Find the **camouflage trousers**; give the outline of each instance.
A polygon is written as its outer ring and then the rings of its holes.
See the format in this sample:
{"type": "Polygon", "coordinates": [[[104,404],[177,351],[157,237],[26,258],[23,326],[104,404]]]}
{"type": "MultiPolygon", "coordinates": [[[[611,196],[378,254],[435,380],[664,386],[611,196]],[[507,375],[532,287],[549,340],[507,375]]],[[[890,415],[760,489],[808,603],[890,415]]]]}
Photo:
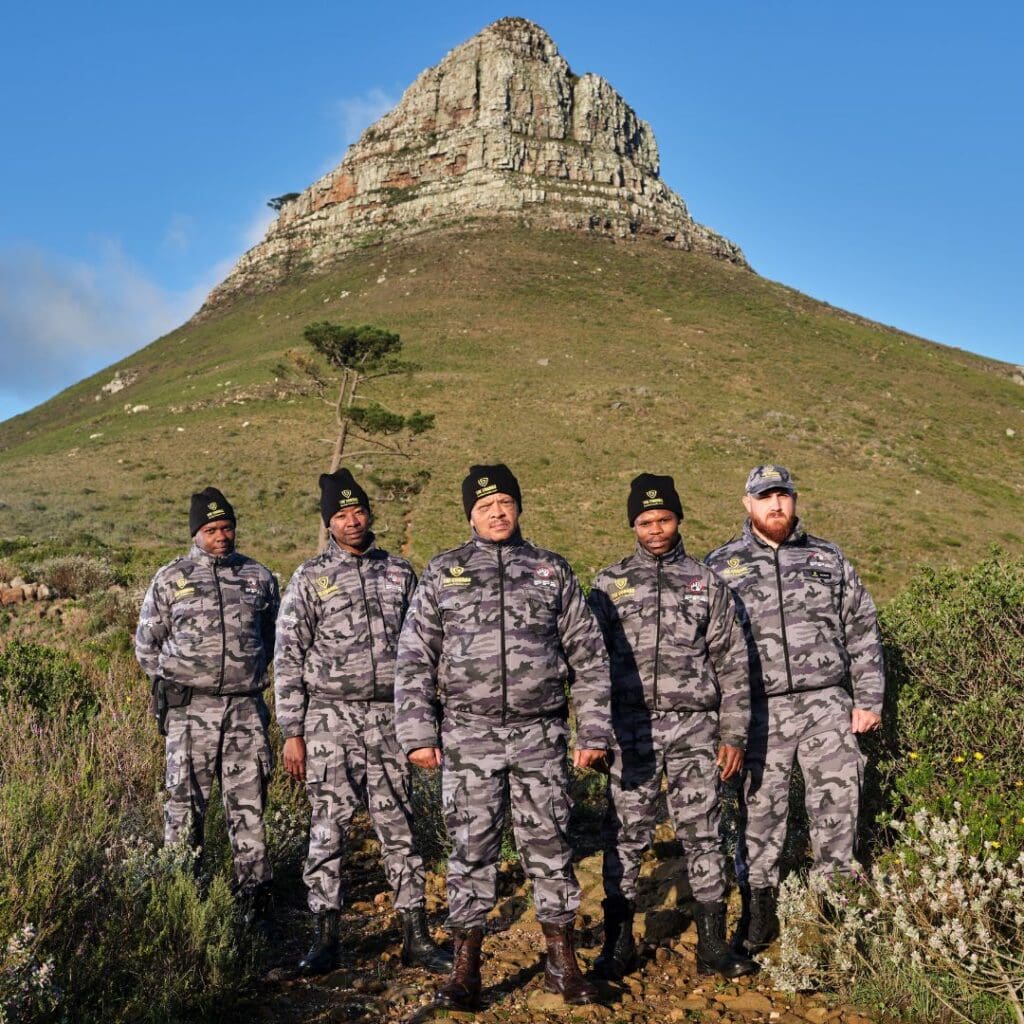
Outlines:
{"type": "Polygon", "coordinates": [[[411,810],[412,767],[398,745],[394,728],[394,705],[387,702],[311,701],[305,716],[306,790],[311,806],[310,839],[303,877],[308,889],[308,907],[315,912],[342,907],[341,872],[345,830],[355,811],[365,806],[380,843],[385,876],[394,893],[394,906],[401,911],[424,904],[425,864],[414,847],[411,810]]]}
{"type": "Polygon", "coordinates": [[[781,855],[786,833],[790,787],[794,765],[798,763],[803,775],[814,872],[847,874],[854,870],[860,795],[865,760],[851,727],[852,699],[845,690],[837,687],[774,697],[754,701],[751,729],[745,759],[745,774],[737,856],[737,878],[755,888],[779,885],[781,855]]]}
{"type": "Polygon", "coordinates": [[[574,923],[581,892],[572,867],[572,852],[567,834],[571,807],[567,764],[568,726],[561,719],[538,719],[502,726],[489,717],[459,715],[445,718],[441,734],[444,754],[442,793],[445,822],[453,846],[448,866],[449,927],[468,928],[482,925],[497,901],[497,875],[504,821],[504,791],[508,784],[514,835],[523,866],[532,883],[537,918],[540,922],[561,925],[574,923]]]}
{"type": "Polygon", "coordinates": [[[221,696],[194,691],[190,704],[167,710],[166,765],[165,843],[169,845],[185,840],[196,850],[202,846],[206,813],[214,780],[219,780],[229,839],[231,844],[237,889],[242,890],[271,880],[271,867],[266,847],[263,817],[267,786],[274,763],[265,725],[270,717],[261,696],[221,696]]]}
{"type": "Polygon", "coordinates": [[[604,850],[603,877],[606,896],[635,899],[642,855],[651,842],[655,828],[662,777],[666,778],[668,807],[678,839],[682,842],[688,877],[695,900],[716,901],[723,898],[727,890],[726,863],[719,839],[719,774],[716,763],[719,730],[717,712],[649,712],[644,709],[613,709],[614,746],[609,785],[609,804],[602,830],[604,850]]]}

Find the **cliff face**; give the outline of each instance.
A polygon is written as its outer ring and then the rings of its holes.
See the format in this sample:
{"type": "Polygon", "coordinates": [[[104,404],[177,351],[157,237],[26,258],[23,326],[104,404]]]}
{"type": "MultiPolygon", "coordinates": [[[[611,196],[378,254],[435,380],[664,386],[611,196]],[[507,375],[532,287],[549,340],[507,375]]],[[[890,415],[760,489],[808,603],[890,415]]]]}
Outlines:
{"type": "Polygon", "coordinates": [[[593,74],[575,76],[549,36],[535,24],[520,18],[499,20],[449,53],[437,66],[421,72],[394,109],[369,128],[349,150],[340,165],[284,205],[262,241],[242,257],[228,278],[209,295],[207,309],[239,291],[267,287],[298,267],[315,271],[351,251],[382,240],[486,218],[510,217],[535,226],[598,232],[617,237],[654,236],[677,248],[701,251],[745,266],[739,247],[691,219],[683,200],[660,180],[657,145],[652,131],[605,80],[593,74]]]}

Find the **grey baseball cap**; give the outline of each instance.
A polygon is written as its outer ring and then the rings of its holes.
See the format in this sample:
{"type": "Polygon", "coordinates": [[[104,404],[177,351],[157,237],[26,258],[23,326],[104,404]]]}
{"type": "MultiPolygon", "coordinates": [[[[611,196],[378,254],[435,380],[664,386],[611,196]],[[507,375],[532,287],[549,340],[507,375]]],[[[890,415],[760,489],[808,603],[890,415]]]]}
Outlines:
{"type": "Polygon", "coordinates": [[[791,474],[785,467],[774,465],[760,465],[751,470],[747,478],[745,489],[746,494],[753,496],[760,496],[770,491],[775,490],[783,491],[791,495],[796,495],[796,488],[791,474]]]}

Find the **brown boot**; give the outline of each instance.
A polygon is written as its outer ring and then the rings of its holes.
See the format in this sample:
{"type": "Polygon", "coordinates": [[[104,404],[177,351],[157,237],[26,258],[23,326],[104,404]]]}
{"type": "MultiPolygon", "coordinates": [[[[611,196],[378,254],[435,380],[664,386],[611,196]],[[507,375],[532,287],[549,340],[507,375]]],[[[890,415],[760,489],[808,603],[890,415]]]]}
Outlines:
{"type": "Polygon", "coordinates": [[[438,990],[435,999],[436,1005],[455,1009],[472,1010],[478,1006],[481,987],[480,965],[483,927],[475,927],[467,929],[452,928],[454,946],[453,965],[450,977],[438,990]]]}
{"type": "Polygon", "coordinates": [[[579,1005],[595,1002],[597,995],[595,987],[584,978],[577,961],[574,945],[574,930],[572,925],[563,926],[541,923],[547,946],[547,954],[545,966],[545,987],[547,991],[561,994],[565,1003],[571,1005],[579,1005]]]}

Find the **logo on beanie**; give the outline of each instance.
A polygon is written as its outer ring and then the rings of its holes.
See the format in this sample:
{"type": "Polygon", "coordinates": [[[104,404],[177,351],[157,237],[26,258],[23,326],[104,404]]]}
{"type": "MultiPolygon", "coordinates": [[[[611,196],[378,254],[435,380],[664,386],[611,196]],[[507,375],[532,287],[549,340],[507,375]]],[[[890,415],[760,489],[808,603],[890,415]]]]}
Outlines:
{"type": "Polygon", "coordinates": [[[642,503],[644,510],[654,506],[660,506],[665,504],[664,500],[656,489],[646,490],[646,496],[642,503]]]}
{"type": "Polygon", "coordinates": [[[207,507],[208,511],[206,517],[209,522],[220,518],[228,518],[227,512],[220,508],[219,507],[217,502],[210,502],[207,507]]]}
{"type": "Polygon", "coordinates": [[[646,492],[647,498],[653,498],[657,497],[657,490],[651,489],[646,492]]]}
{"type": "Polygon", "coordinates": [[[614,588],[608,592],[614,603],[623,598],[634,595],[636,588],[628,586],[629,580],[625,577],[614,579],[614,588]]]}
{"type": "Polygon", "coordinates": [[[337,592],[338,587],[332,583],[331,577],[323,575],[316,578],[314,582],[317,590],[317,595],[320,599],[324,599],[332,595],[337,592]]]}
{"type": "Polygon", "coordinates": [[[353,495],[352,489],[343,489],[340,493],[338,505],[339,509],[360,505],[360,499],[353,495]]]}
{"type": "Polygon", "coordinates": [[[728,578],[740,578],[747,575],[751,570],[750,566],[741,565],[741,559],[737,556],[733,556],[727,560],[727,568],[721,572],[721,576],[728,578]]]}
{"type": "Polygon", "coordinates": [[[478,488],[475,492],[475,496],[477,500],[488,494],[496,492],[497,486],[490,482],[490,477],[484,476],[477,479],[478,488]]]}
{"type": "Polygon", "coordinates": [[[447,568],[448,575],[442,579],[442,584],[443,588],[464,586],[468,585],[472,582],[472,578],[464,575],[465,571],[464,567],[457,565],[447,568]]]}

